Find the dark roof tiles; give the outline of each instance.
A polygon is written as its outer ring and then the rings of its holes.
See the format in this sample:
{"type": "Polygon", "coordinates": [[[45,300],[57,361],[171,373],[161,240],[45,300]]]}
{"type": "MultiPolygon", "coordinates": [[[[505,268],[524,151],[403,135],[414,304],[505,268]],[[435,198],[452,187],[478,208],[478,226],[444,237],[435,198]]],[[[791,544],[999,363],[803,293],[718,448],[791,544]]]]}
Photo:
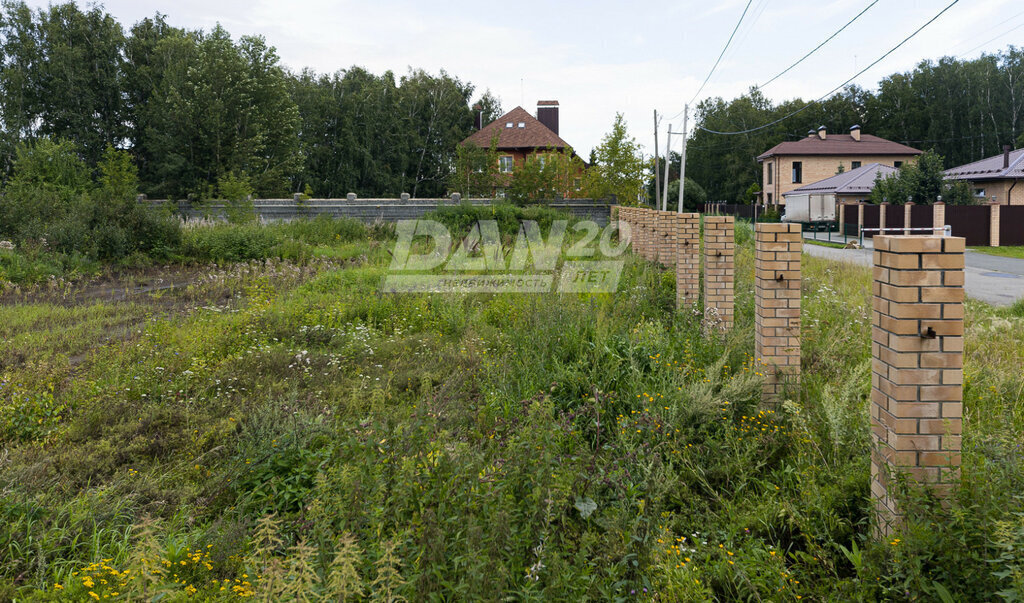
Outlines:
{"type": "Polygon", "coordinates": [[[957,180],[1006,179],[1019,179],[1024,178],[1024,149],[1018,149],[1010,152],[1009,166],[1004,168],[1004,155],[1000,154],[967,164],[955,167],[945,171],[946,178],[957,180]]]}
{"type": "Polygon", "coordinates": [[[863,155],[919,155],[923,152],[908,146],[871,135],[861,134],[859,142],[848,134],[828,134],[825,140],[820,139],[817,135],[805,137],[799,140],[781,142],[756,158],[762,160],[773,156],[786,155],[803,155],[807,156],[824,155],[850,156],[863,155]]]}

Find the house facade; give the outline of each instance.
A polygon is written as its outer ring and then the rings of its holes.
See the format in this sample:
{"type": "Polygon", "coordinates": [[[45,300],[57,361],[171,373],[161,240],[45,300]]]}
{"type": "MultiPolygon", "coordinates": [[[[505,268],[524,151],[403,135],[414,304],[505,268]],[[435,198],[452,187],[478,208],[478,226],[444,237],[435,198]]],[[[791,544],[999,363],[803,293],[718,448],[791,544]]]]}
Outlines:
{"type": "Polygon", "coordinates": [[[1010,146],[1005,146],[1003,154],[990,157],[974,162],[946,170],[945,175],[947,179],[964,181],[968,183],[975,197],[1005,205],[1024,205],[1024,149],[1011,150],[1010,146]]]}
{"type": "MultiPolygon", "coordinates": [[[[536,117],[518,106],[487,125],[480,124],[480,112],[477,113],[476,131],[459,144],[465,145],[472,144],[481,148],[488,148],[497,134],[498,170],[506,181],[510,179],[512,173],[526,162],[527,158],[536,155],[543,156],[553,152],[561,153],[572,152],[571,146],[559,136],[559,102],[554,100],[542,100],[537,102],[537,112],[536,117]]],[[[574,182],[564,194],[566,198],[573,197],[579,186],[579,182],[574,182]]],[[[495,193],[500,196],[503,191],[499,189],[495,193]]]]}
{"type": "Polygon", "coordinates": [[[762,168],[762,190],[759,201],[766,205],[784,206],[786,194],[807,184],[821,181],[837,174],[840,170],[851,171],[874,163],[897,168],[907,162],[914,161],[923,151],[875,136],[862,134],[859,126],[851,127],[848,134],[828,134],[824,125],[815,130],[809,131],[806,137],[797,141],[788,141],[778,144],[756,158],[762,168]]]}
{"type": "Polygon", "coordinates": [[[881,163],[870,163],[797,188],[783,194],[783,204],[788,199],[801,195],[811,195],[828,197],[833,203],[854,203],[869,200],[877,178],[886,178],[897,173],[899,168],[881,163]]]}

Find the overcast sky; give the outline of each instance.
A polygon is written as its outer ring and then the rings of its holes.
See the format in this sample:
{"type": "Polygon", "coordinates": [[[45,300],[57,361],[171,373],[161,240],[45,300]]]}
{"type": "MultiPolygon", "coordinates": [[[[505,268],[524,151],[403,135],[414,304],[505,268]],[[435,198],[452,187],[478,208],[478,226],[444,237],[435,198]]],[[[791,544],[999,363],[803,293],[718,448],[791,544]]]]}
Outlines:
{"type": "MultiPolygon", "coordinates": [[[[399,75],[411,67],[447,72],[475,85],[478,95],[488,88],[501,99],[505,111],[520,105],[534,114],[538,98],[560,101],[560,135],[585,157],[609,129],[616,112],[624,113],[631,131],[649,154],[653,146],[653,108],[673,116],[696,93],[744,9],[748,0],[711,0],[676,2],[526,1],[500,3],[460,2],[269,0],[109,0],[103,6],[126,27],[159,11],[175,26],[208,29],[219,22],[234,35],[262,34],[278,51],[286,67],[330,72],[357,64],[377,73],[390,69],[399,75]]],[[[754,0],[721,64],[700,96],[731,98],[772,77],[821,42],[868,5],[872,0],[754,0]]],[[[948,5],[951,0],[882,0],[813,56],[763,90],[771,99],[817,98],[863,69],[948,5]]],[[[885,74],[912,69],[922,59],[951,55],[969,58],[1024,42],[1024,4],[1007,0],[962,0],[920,34],[855,82],[872,89],[885,74]]],[[[804,123],[794,116],[793,131],[805,131],[816,124],[804,123]]]]}

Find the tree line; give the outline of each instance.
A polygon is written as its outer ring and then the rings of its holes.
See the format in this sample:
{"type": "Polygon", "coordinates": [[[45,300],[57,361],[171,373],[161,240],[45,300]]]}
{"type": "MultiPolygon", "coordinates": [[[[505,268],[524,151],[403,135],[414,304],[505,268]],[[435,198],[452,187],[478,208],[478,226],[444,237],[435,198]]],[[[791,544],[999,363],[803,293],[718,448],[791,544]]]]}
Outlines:
{"type": "Polygon", "coordinates": [[[967,61],[950,57],[920,62],[914,70],[884,77],[875,91],[852,85],[818,104],[797,99],[774,104],[757,87],[729,102],[719,97],[706,99],[696,109],[696,127],[687,150],[687,176],[703,186],[711,200],[740,201],[750,198],[747,188],[760,181],[760,169],[755,157],[782,141],[799,139],[822,124],[832,133],[845,133],[853,124],[861,124],[863,132],[940,154],[947,168],[1001,153],[1003,144],[1024,146],[1024,50],[1010,45],[1006,50],[967,61]],[[772,126],[746,134],[725,136],[700,129],[732,132],[753,129],[796,112],[800,112],[772,126]]]}
{"type": "MultiPolygon", "coordinates": [[[[95,171],[108,147],[127,149],[138,170],[140,190],[153,198],[216,198],[223,183],[245,182],[260,197],[290,196],[294,192],[336,198],[354,190],[361,196],[438,196],[445,192],[457,144],[472,132],[474,86],[444,72],[435,75],[414,68],[400,77],[389,71],[377,76],[358,66],[324,75],[305,69],[295,74],[283,67],[274,48],[258,35],[234,38],[220,25],[210,31],[178,29],[159,13],[126,29],[97,5],[82,9],[70,2],[34,10],[21,1],[5,0],[0,6],[0,180],[10,179],[18,147],[44,138],[72,143],[88,167],[95,171]]],[[[480,98],[486,122],[501,114],[500,103],[488,91],[480,98]]]]}

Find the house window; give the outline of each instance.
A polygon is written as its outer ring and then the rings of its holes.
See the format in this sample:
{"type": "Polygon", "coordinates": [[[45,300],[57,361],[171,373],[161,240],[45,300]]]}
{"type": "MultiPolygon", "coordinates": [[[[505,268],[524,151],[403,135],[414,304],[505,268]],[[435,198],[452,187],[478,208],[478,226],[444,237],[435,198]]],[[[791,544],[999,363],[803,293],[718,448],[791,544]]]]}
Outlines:
{"type": "Polygon", "coordinates": [[[894,161],[894,166],[895,168],[899,168],[903,165],[903,161],[894,161]]]}
{"type": "Polygon", "coordinates": [[[772,193],[767,193],[767,204],[770,205],[771,205],[773,201],[773,197],[772,193]]]}
{"type": "Polygon", "coordinates": [[[577,191],[581,191],[581,185],[582,183],[580,178],[575,178],[573,182],[574,189],[577,191]]]}
{"type": "Polygon", "coordinates": [[[503,156],[499,158],[499,171],[502,173],[509,173],[513,171],[514,162],[514,158],[511,156],[503,156]]]}
{"type": "Polygon", "coordinates": [[[518,128],[525,128],[525,122],[518,122],[518,128]]]}
{"type": "Polygon", "coordinates": [[[862,164],[861,161],[852,161],[851,164],[851,169],[855,169],[860,168],[862,164]]]}
{"type": "Polygon", "coordinates": [[[983,188],[975,188],[974,191],[974,195],[975,197],[984,198],[986,195],[986,190],[983,188]]]}
{"type": "Polygon", "coordinates": [[[506,124],[506,128],[512,128],[513,126],[513,122],[507,122],[506,124]]]}
{"type": "Polygon", "coordinates": [[[506,192],[504,188],[498,188],[495,193],[495,197],[501,199],[505,198],[506,196],[506,192]]]}
{"type": "Polygon", "coordinates": [[[802,162],[798,162],[794,161],[792,165],[792,183],[802,183],[802,162]]]}
{"type": "Polygon", "coordinates": [[[772,184],[773,182],[773,165],[770,161],[767,165],[767,184],[772,184]]]}
{"type": "Polygon", "coordinates": [[[544,168],[546,164],[546,156],[542,155],[540,155],[539,157],[538,155],[539,167],[544,168]]]}

